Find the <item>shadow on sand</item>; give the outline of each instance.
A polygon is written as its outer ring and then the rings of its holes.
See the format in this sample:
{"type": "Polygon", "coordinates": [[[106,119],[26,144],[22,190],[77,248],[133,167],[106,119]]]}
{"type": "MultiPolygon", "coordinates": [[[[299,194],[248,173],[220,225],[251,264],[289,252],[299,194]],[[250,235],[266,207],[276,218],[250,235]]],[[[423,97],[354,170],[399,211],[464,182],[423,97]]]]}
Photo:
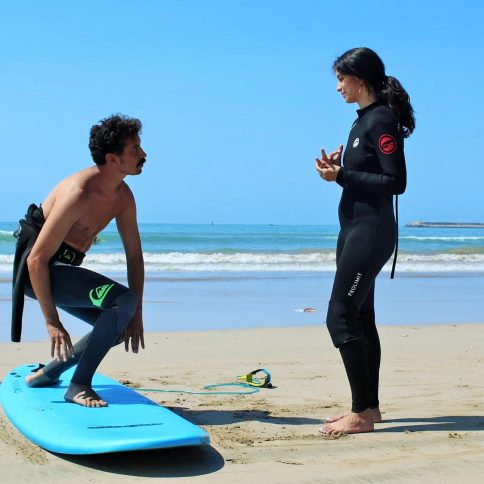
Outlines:
{"type": "MultiPolygon", "coordinates": [[[[188,477],[213,473],[224,467],[225,462],[223,456],[211,446],[203,446],[201,447],[180,447],[180,448],[92,455],[73,455],[55,454],[60,458],[76,464],[110,473],[142,477],[188,477]]],[[[182,407],[166,407],[184,418],[197,425],[215,426],[220,425],[228,425],[245,421],[262,421],[280,425],[293,425],[320,424],[321,420],[312,418],[294,417],[279,417],[271,416],[269,411],[249,410],[194,410],[182,407]]]]}
{"type": "Polygon", "coordinates": [[[183,407],[173,407],[165,406],[170,410],[196,425],[228,425],[245,421],[257,421],[280,425],[315,425],[320,424],[324,421],[320,419],[301,417],[290,417],[272,416],[269,411],[259,410],[195,410],[183,407]]]}
{"type": "Polygon", "coordinates": [[[454,432],[461,431],[484,431],[484,416],[442,416],[438,417],[418,418],[386,419],[382,423],[399,424],[403,424],[380,429],[375,429],[375,432],[399,432],[408,431],[413,432],[436,431],[454,432]]]}
{"type": "Polygon", "coordinates": [[[73,455],[55,454],[58,458],[86,467],[110,473],[132,476],[157,478],[166,477],[189,477],[209,474],[217,471],[224,467],[224,460],[221,454],[208,445],[199,447],[186,447],[130,452],[123,452],[108,454],[86,455],[73,455]]]}

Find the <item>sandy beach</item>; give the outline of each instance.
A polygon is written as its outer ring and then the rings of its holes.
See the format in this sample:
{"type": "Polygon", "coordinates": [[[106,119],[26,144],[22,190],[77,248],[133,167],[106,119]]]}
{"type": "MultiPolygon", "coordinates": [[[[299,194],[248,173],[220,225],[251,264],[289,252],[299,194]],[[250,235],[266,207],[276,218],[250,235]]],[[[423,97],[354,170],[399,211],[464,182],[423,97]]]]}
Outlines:
{"type": "MultiPolygon", "coordinates": [[[[2,412],[0,419],[0,463],[2,467],[2,482],[100,482],[135,482],[146,476],[158,482],[194,482],[221,483],[236,482],[273,483],[388,482],[481,482],[484,471],[483,355],[484,325],[480,324],[381,327],[383,354],[381,382],[381,404],[384,420],[373,433],[330,438],[319,435],[317,431],[324,418],[347,408],[349,404],[349,389],[337,351],[332,347],[324,326],[246,329],[215,331],[158,333],[147,335],[147,349],[138,355],[126,354],[122,348],[115,348],[101,365],[100,371],[131,386],[144,388],[200,390],[204,385],[233,381],[236,375],[262,366],[270,370],[275,388],[250,395],[194,395],[171,393],[145,393],[151,398],[204,428],[211,436],[211,447],[81,457],[52,454],[32,444],[13,428],[2,412]]],[[[44,342],[0,343],[2,376],[16,365],[45,360],[48,343],[44,342]]]]}
{"type": "MultiPolygon", "coordinates": [[[[484,98],[478,94],[484,33],[484,0],[385,2],[170,0],[112,1],[1,2],[0,19],[2,118],[2,159],[0,237],[0,484],[408,484],[484,484],[484,204],[479,201],[484,175],[484,147],[479,141],[484,98]],[[373,307],[381,345],[379,400],[382,418],[371,432],[349,435],[321,433],[329,418],[351,410],[351,391],[343,361],[327,330],[343,351],[358,410],[374,403],[378,346],[373,326],[373,307]],[[25,374],[50,363],[51,351],[85,357],[76,377],[45,372],[56,381],[56,389],[24,388],[25,374]],[[270,372],[273,386],[244,393],[236,378],[262,367],[270,372]],[[142,324],[146,347],[135,354],[113,344],[124,331],[136,346],[142,324]],[[152,447],[196,443],[191,447],[76,455],[53,452],[95,452],[152,447]],[[93,397],[88,384],[110,408],[87,408],[69,402],[93,397]],[[357,319],[365,321],[364,342],[358,340],[357,319]],[[95,336],[70,349],[93,329],[95,336]]],[[[359,428],[368,429],[380,416],[375,409],[359,428]]]]}

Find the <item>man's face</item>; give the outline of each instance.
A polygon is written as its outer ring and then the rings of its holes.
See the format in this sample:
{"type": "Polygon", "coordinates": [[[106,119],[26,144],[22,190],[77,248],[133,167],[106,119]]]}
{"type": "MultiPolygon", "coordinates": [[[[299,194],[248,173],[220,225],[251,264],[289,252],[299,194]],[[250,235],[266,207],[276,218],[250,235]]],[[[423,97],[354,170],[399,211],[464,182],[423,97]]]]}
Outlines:
{"type": "Polygon", "coordinates": [[[118,157],[121,162],[121,166],[124,170],[126,175],[137,175],[142,172],[142,168],[146,160],[146,154],[141,147],[139,135],[135,137],[128,139],[125,144],[123,151],[118,157]]]}

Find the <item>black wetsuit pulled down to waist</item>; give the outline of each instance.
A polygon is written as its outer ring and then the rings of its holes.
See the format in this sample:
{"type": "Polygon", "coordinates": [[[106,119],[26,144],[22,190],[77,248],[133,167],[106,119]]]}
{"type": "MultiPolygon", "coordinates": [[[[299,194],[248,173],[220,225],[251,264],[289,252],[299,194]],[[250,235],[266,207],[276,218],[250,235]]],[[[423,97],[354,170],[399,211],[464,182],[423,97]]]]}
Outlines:
{"type": "Polygon", "coordinates": [[[380,360],[380,346],[375,324],[374,303],[375,278],[392,255],[397,241],[397,228],[393,208],[393,196],[403,193],[406,187],[406,169],[403,148],[403,138],[394,115],[386,105],[375,103],[358,111],[358,117],[351,130],[343,158],[343,165],[338,174],[337,183],[343,187],[339,208],[340,231],[337,244],[337,268],[326,321],[333,343],[341,351],[353,394],[353,411],[359,411],[378,406],[378,372],[380,360]],[[374,361],[366,361],[366,353],[373,355],[374,361]],[[355,389],[360,383],[364,387],[355,389]],[[368,367],[370,375],[365,374],[368,367]]]}
{"type": "MultiPolygon", "coordinates": [[[[93,330],[80,339],[74,346],[74,356],[66,361],[54,360],[44,368],[44,375],[50,381],[56,381],[64,371],[73,366],[77,366],[71,381],[80,385],[89,386],[96,369],[110,348],[121,341],[125,329],[132,319],[137,306],[137,296],[133,291],[121,284],[107,277],[79,266],[86,255],[63,242],[49,262],[50,281],[53,300],[57,307],[93,326],[93,330]]],[[[42,209],[32,204],[29,208],[25,218],[20,221],[20,227],[16,234],[17,244],[14,267],[12,313],[12,341],[20,341],[24,294],[32,298],[36,298],[28,275],[27,258],[45,222],[42,209]]]]}
{"type": "MultiPolygon", "coordinates": [[[[17,238],[13,269],[12,292],[12,309],[11,340],[14,342],[19,342],[21,338],[23,312],[25,287],[29,280],[27,265],[27,259],[44,224],[45,220],[42,208],[32,204],[28,208],[25,217],[19,221],[19,226],[13,235],[17,238]]],[[[80,266],[86,254],[75,249],[63,241],[59,248],[51,259],[51,263],[56,261],[75,266],[80,266]]]]}

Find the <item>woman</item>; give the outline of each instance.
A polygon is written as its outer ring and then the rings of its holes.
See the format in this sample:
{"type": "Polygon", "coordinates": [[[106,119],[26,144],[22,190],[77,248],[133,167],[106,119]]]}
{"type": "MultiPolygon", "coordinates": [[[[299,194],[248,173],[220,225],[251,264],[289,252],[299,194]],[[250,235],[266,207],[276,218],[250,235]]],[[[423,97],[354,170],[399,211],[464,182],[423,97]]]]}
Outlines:
{"type": "Polygon", "coordinates": [[[397,241],[397,227],[393,210],[393,195],[403,194],[406,187],[406,171],[403,140],[411,134],[415,127],[415,119],[408,95],[397,79],[386,75],[383,62],[375,52],[367,48],[354,48],[336,59],[333,66],[337,79],[337,89],[347,103],[358,103],[358,117],[352,126],[341,166],[342,145],[328,156],[323,149],[321,158],[316,158],[316,170],[325,181],[338,183],[343,189],[339,209],[340,230],[336,255],[337,267],[326,321],[333,343],[340,351],[350,385],[352,396],[352,410],[332,418],[319,430],[325,434],[366,432],[374,430],[374,422],[381,422],[378,394],[380,355],[380,343],[375,323],[374,300],[375,278],[392,255],[397,241]]]}

